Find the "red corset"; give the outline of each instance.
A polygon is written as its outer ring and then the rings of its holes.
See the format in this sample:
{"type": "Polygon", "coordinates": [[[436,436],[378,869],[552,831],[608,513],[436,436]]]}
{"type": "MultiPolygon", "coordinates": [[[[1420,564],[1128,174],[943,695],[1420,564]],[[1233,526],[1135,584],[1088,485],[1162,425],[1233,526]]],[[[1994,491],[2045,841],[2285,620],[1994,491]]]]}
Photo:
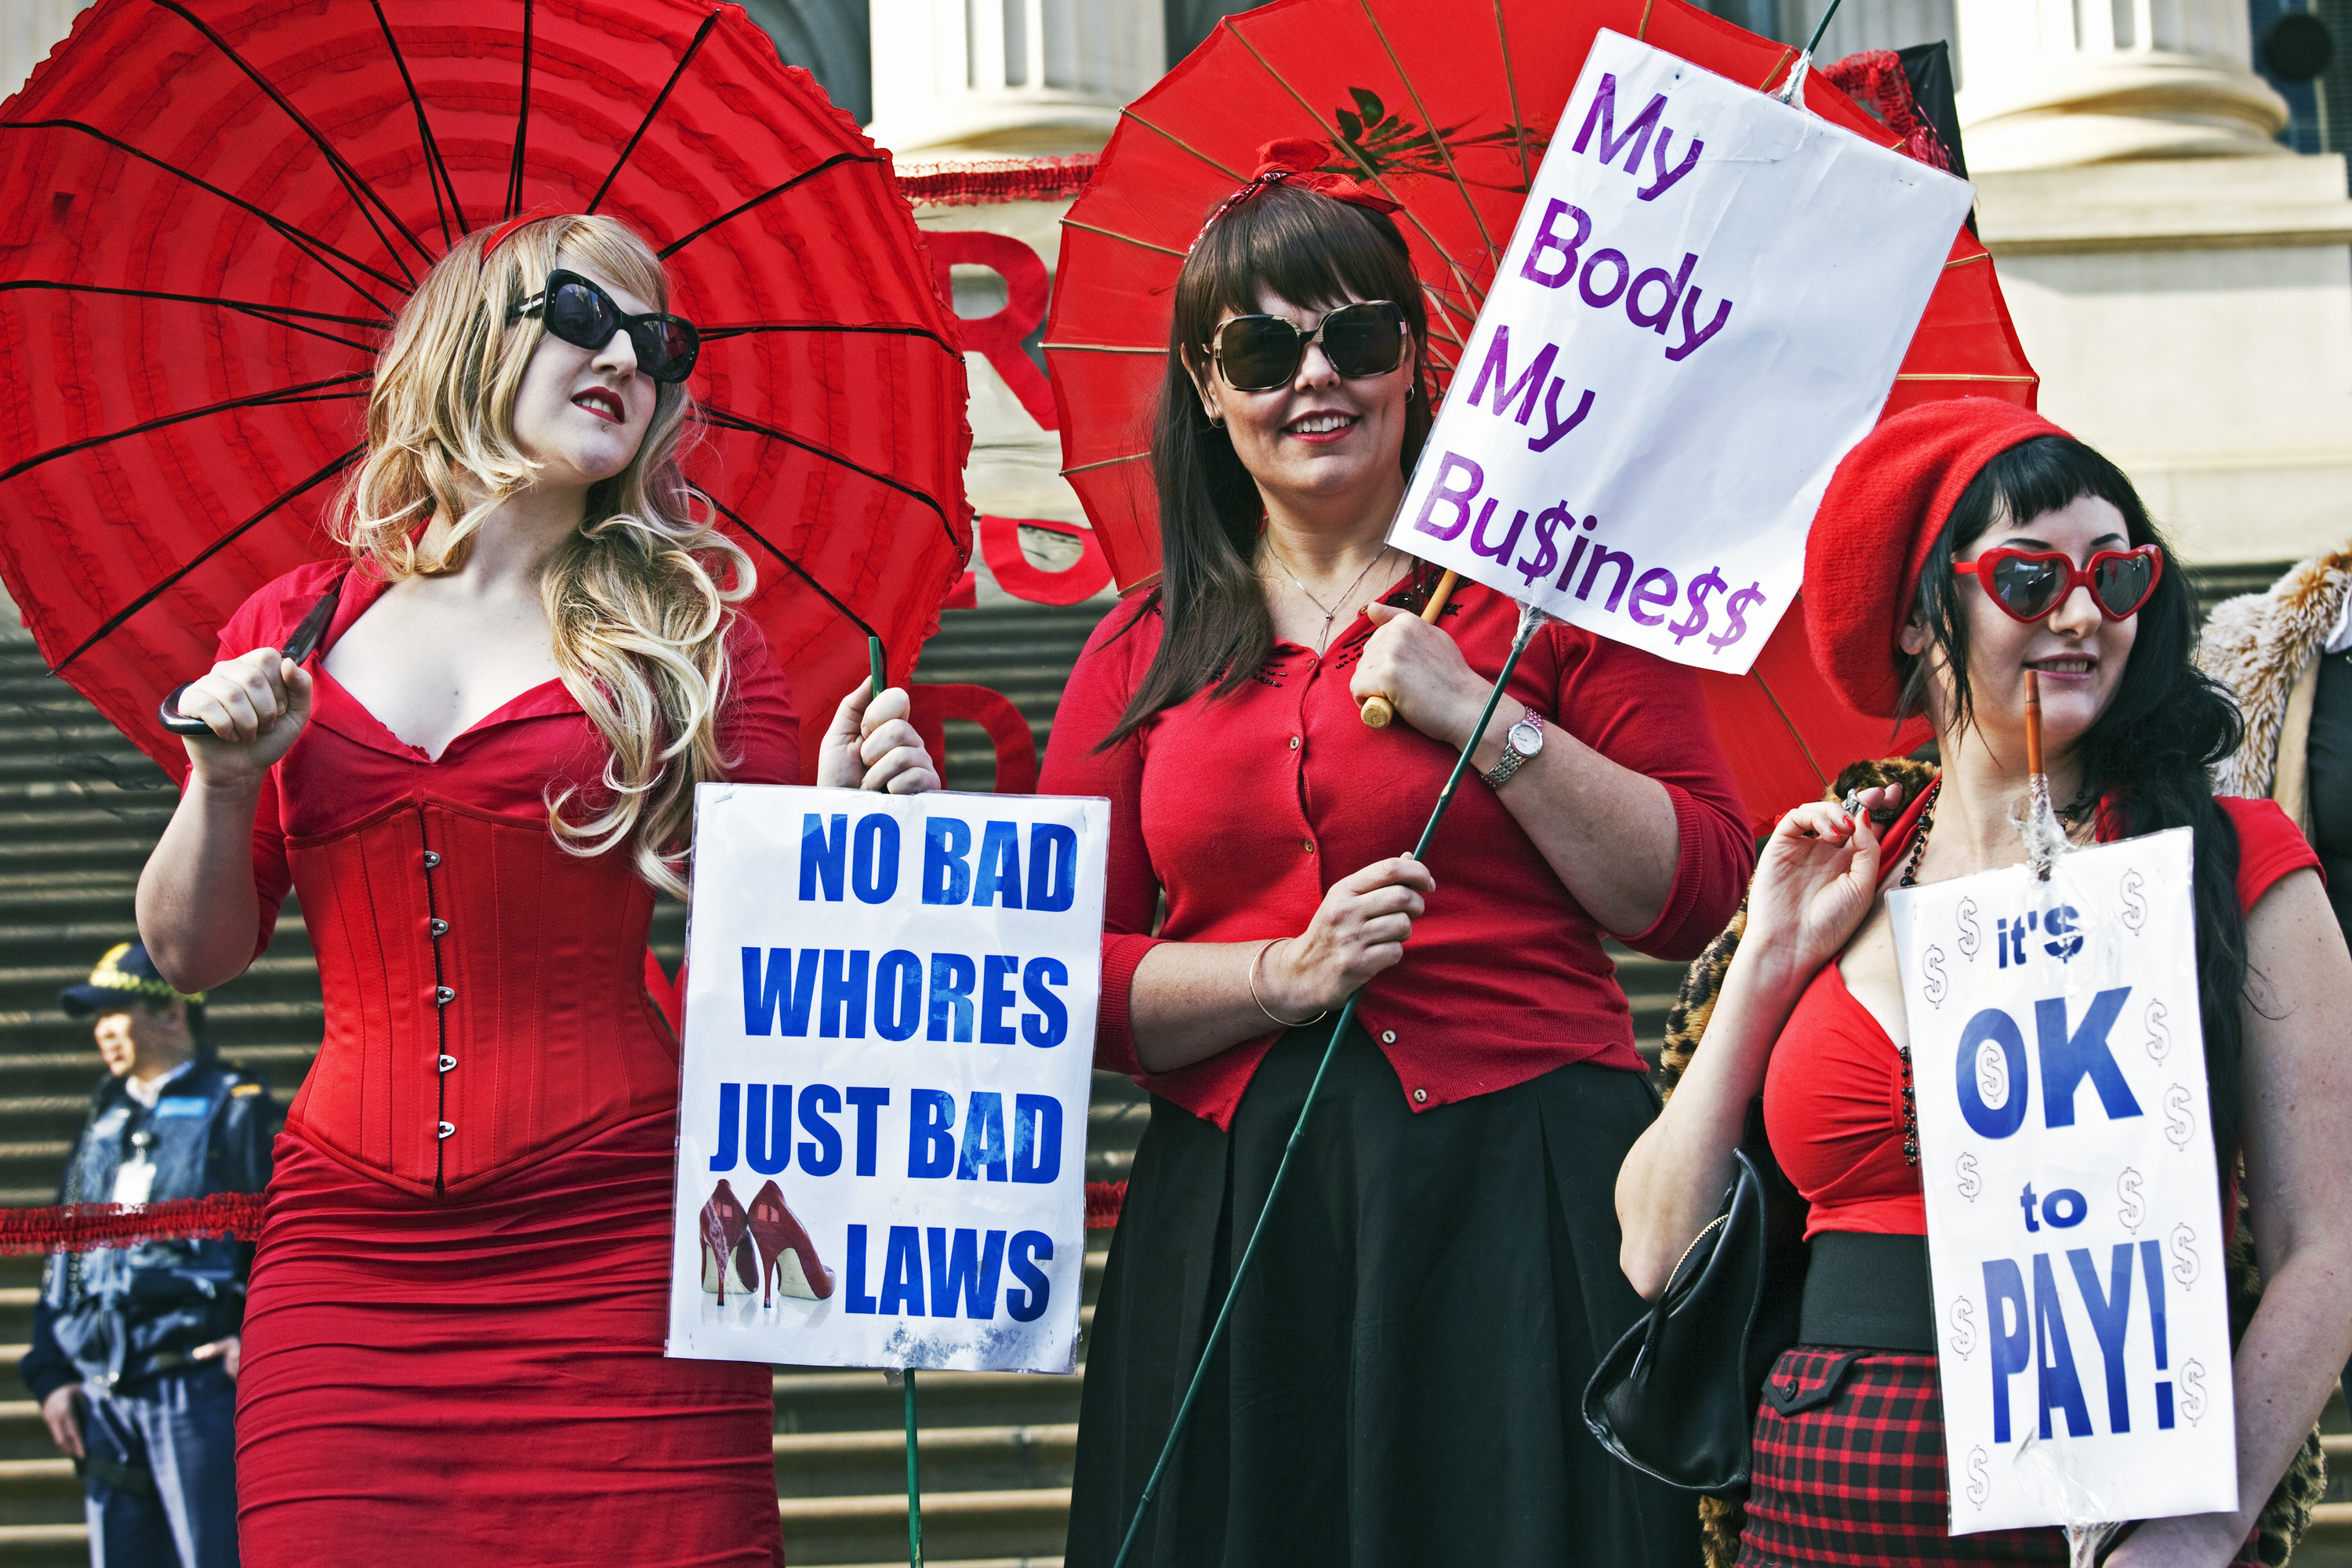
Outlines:
{"type": "Polygon", "coordinates": [[[675,1041],[644,989],[642,963],[653,898],[623,848],[587,859],[564,853],[543,818],[501,816],[439,800],[410,799],[331,832],[284,840],[325,991],[324,1046],[289,1115],[289,1128],[354,1169],[421,1194],[464,1191],[628,1118],[674,1108],[679,1067],[675,1041]]]}

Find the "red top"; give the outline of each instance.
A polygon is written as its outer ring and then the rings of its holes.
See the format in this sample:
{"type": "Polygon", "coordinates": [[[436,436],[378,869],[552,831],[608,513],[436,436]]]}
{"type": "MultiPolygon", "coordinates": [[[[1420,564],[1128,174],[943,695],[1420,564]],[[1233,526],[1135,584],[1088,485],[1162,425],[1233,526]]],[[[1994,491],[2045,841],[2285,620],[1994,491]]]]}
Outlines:
{"type": "MultiPolygon", "coordinates": [[[[321,1055],[289,1111],[289,1128],[352,1168],[415,1192],[454,1192],[572,1144],[622,1120],[676,1104],[677,1045],[644,989],[642,958],[653,900],[625,844],[592,858],[565,852],[548,826],[548,795],[565,782],[584,786],[593,809],[608,749],[561,679],[530,689],[476,723],[433,759],[394,736],[316,661],[312,721],[268,777],[256,814],[252,865],[264,915],[256,954],[267,946],[285,894],[299,888],[328,1004],[321,1055]]],[[[797,725],[782,679],[756,626],[739,616],[729,632],[732,679],[721,743],[740,782],[798,782],[797,725]]],[[[223,659],[284,641],[343,567],[320,563],[277,578],[246,603],[219,636],[223,659]]],[[[330,647],[385,588],[354,570],[321,647],[330,647]]]]}
{"type": "MultiPolygon", "coordinates": [[[[1775,1157],[1811,1205],[1807,1237],[1828,1230],[1920,1236],[1927,1234],[1923,1191],[1916,1169],[1902,1157],[1904,1107],[1899,1051],[1875,1018],[1847,989],[1836,961],[1824,964],[1799,1000],[1773,1049],[1763,1092],[1767,1126],[1775,1157]]],[[[2272,886],[2291,872],[2319,864],[2315,852],[2274,802],[2218,796],[2237,828],[2242,845],[2236,889],[2246,910],[2272,886]]],[[[1916,800],[1887,836],[1882,864],[1895,864],[1907,850],[1921,805],[1916,800]]]]}
{"type": "MultiPolygon", "coordinates": [[[[1108,796],[1112,826],[1097,1061],[1225,1128],[1276,1030],[1167,1076],[1140,1073],[1129,1024],[1129,988],[1137,963],[1157,940],[1227,942],[1295,935],[1306,928],[1332,882],[1414,846],[1457,752],[1401,722],[1380,731],[1363,725],[1348,685],[1372,626],[1360,616],[1320,658],[1301,645],[1278,641],[1254,678],[1221,700],[1204,691],[1159,714],[1118,748],[1096,753],[1147,672],[1163,630],[1159,609],[1121,605],[1103,620],[1076,664],[1057,712],[1039,788],[1047,793],[1108,796]],[[1167,917],[1152,936],[1156,900],[1164,890],[1167,917]]],[[[1438,888],[1399,963],[1366,987],[1358,1016],[1395,1068],[1414,1111],[1501,1089],[1579,1060],[1641,1072],[1629,1010],[1594,921],[1577,903],[1493,792],[1472,777],[1463,784],[1426,858],[1438,888]]],[[[1531,706],[1617,763],[1662,782],[1672,799],[1681,841],[1674,883],[1657,921],[1623,942],[1667,959],[1695,956],[1737,909],[1754,858],[1743,811],[1689,671],[1557,622],[1538,634],[1513,677],[1504,712],[1531,706]]],[[[1517,608],[1506,595],[1464,582],[1440,620],[1488,679],[1507,658],[1517,608]]],[[[1387,602],[1418,605],[1422,587],[1405,585],[1387,602]]]]}

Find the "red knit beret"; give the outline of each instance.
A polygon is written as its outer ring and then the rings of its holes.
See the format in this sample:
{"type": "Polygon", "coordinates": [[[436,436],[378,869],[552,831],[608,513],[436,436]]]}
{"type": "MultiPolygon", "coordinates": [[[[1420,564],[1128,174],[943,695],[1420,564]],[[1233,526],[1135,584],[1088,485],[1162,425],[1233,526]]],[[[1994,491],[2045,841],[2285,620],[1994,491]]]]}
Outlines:
{"type": "Polygon", "coordinates": [[[1885,419],[1844,457],[1827,489],[1808,538],[1802,591],[1807,635],[1815,664],[1828,684],[1856,710],[1874,718],[1895,718],[1901,689],[1896,641],[1915,599],[1926,556],[1964,489],[1995,456],[2038,437],[2069,434],[2032,411],[2004,400],[1972,396],[1933,400],[1885,419]]]}

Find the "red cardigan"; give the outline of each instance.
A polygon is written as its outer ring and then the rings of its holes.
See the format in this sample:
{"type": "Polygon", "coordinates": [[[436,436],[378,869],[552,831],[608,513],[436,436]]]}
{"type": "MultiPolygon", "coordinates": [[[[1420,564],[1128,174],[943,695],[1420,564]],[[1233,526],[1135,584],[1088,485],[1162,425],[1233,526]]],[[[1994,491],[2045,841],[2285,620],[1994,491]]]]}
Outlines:
{"type": "MultiPolygon", "coordinates": [[[[1170,1075],[1141,1073],[1129,1026],[1129,990],[1137,963],[1156,941],[1240,942],[1303,932],[1332,882],[1412,847],[1457,753],[1402,722],[1380,731],[1365,727],[1347,687],[1372,626],[1360,616],[1320,658],[1303,646],[1279,642],[1252,679],[1221,700],[1198,692],[1108,752],[1096,752],[1145,676],[1163,631],[1158,606],[1121,605],[1096,629],[1062,696],[1039,788],[1046,793],[1108,796],[1113,816],[1097,1061],[1225,1128],[1276,1030],[1170,1075]],[[1151,935],[1161,893],[1166,921],[1151,935]]],[[[1507,1087],[1582,1060],[1639,1072],[1630,1011],[1601,944],[1601,934],[1491,790],[1467,778],[1426,858],[1438,889],[1399,963],[1366,987],[1358,1018],[1385,1051],[1415,1112],[1507,1087]]],[[[1737,910],[1754,858],[1743,811],[1690,673],[1649,655],[1557,623],[1538,633],[1513,678],[1505,711],[1529,706],[1619,763],[1661,781],[1672,799],[1681,839],[1674,885],[1655,922],[1621,939],[1647,954],[1694,957],[1737,910]]],[[[1506,658],[1517,615],[1509,598],[1465,582],[1440,621],[1489,679],[1506,658]]],[[[1409,582],[1388,602],[1418,605],[1421,589],[1409,582]]]]}

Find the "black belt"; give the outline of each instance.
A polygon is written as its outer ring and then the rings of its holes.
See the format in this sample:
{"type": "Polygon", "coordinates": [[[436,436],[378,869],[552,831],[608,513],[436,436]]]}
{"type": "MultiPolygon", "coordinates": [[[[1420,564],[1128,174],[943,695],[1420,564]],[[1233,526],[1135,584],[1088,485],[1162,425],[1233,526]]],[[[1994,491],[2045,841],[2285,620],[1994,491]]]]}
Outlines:
{"type": "Polygon", "coordinates": [[[1811,1239],[1800,1321],[1799,1343],[1932,1355],[1937,1351],[1935,1310],[1926,1237],[1828,1231],[1811,1239]]]}

